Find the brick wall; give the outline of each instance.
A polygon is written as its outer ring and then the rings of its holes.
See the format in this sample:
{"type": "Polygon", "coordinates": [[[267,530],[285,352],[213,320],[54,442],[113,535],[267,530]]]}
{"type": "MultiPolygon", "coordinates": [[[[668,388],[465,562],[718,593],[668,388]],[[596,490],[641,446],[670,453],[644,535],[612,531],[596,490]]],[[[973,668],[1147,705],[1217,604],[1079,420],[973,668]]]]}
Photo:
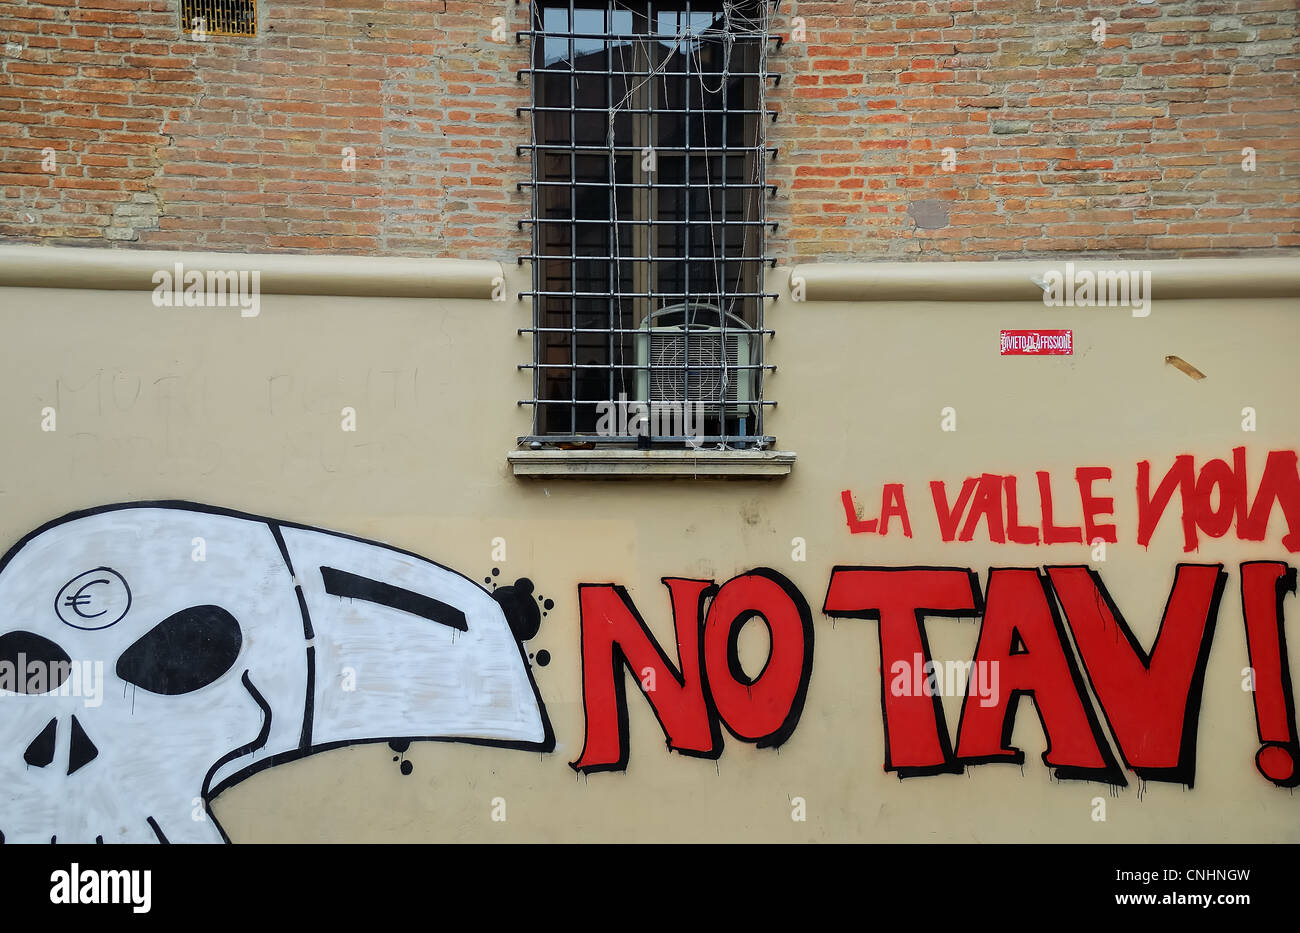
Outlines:
{"type": "Polygon", "coordinates": [[[23,45],[21,57],[6,57],[0,100],[0,235],[46,242],[228,251],[327,251],[367,254],[501,258],[523,251],[528,237],[516,225],[527,209],[529,194],[515,191],[529,167],[514,151],[528,129],[514,109],[528,102],[528,86],[513,73],[526,64],[526,46],[492,42],[490,17],[499,12],[523,29],[526,6],[420,0],[260,3],[257,38],[214,37],[192,42],[180,30],[179,0],[73,0],[0,3],[0,36],[23,45]],[[42,171],[42,147],[55,148],[58,168],[50,175],[42,171]],[[345,171],[346,147],[355,151],[355,171],[345,171]]]}
{"type": "Polygon", "coordinates": [[[1098,250],[1161,258],[1277,252],[1300,245],[1300,139],[1296,0],[1090,4],[1028,0],[960,0],[954,3],[801,1],[790,14],[804,18],[807,36],[771,57],[786,74],[773,96],[786,112],[772,132],[775,142],[794,155],[776,166],[789,225],[774,244],[788,257],[971,259],[1027,257],[1098,250]],[[1244,147],[1255,148],[1255,172],[1242,170],[1244,147]],[[1104,42],[1094,41],[1095,18],[1106,19],[1104,42]],[[945,147],[955,149],[953,171],[943,170],[945,147]]]}
{"type": "MultiPolygon", "coordinates": [[[[770,249],[783,259],[988,259],[1106,250],[1158,257],[1278,253],[1299,244],[1296,0],[1039,8],[1035,0],[941,2],[786,2],[773,26],[789,40],[769,58],[782,80],[768,98],[781,117],[769,133],[782,152],[768,174],[780,187],[769,217],[781,223],[770,249]],[[1246,146],[1255,148],[1255,172],[1241,168],[1246,146]],[[1093,40],[1095,17],[1107,19],[1104,42],[1093,40]],[[956,163],[944,171],[944,148],[956,163]]],[[[512,32],[526,26],[527,4],[413,0],[261,2],[259,36],[192,41],[180,31],[179,0],[6,0],[0,4],[0,235],[7,241],[229,251],[303,251],[509,259],[528,248],[516,222],[528,211],[527,161],[514,151],[528,130],[514,109],[528,101],[528,84],[514,76],[528,59],[512,32]],[[493,42],[493,15],[505,17],[510,40],[493,42]],[[355,151],[355,171],[345,171],[346,147],[355,151]]]]}

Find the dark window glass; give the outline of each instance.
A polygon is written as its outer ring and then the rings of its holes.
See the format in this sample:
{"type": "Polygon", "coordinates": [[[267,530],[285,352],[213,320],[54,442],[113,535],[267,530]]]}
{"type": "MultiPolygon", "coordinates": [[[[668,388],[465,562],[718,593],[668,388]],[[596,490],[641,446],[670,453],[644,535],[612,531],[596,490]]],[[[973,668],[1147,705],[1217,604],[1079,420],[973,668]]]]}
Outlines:
{"type": "MultiPolygon", "coordinates": [[[[761,439],[764,253],[766,4],[758,2],[659,0],[606,4],[535,1],[533,7],[533,115],[535,414],[534,439],[583,437],[629,442],[627,437],[596,436],[601,402],[636,401],[694,406],[710,439],[744,446],[761,439]]],[[[659,430],[655,437],[666,442],[675,434],[659,430]]]]}

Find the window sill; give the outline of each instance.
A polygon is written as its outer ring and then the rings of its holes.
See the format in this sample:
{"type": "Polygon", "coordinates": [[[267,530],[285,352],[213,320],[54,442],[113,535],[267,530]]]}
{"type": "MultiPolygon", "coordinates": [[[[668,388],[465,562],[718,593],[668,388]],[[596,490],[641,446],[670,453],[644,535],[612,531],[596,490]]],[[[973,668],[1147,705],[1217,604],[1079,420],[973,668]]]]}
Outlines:
{"type": "Polygon", "coordinates": [[[544,450],[512,450],[507,456],[514,476],[528,478],[712,478],[733,479],[756,478],[778,478],[790,475],[797,455],[789,451],[654,450],[650,451],[618,449],[604,450],[544,450]]]}

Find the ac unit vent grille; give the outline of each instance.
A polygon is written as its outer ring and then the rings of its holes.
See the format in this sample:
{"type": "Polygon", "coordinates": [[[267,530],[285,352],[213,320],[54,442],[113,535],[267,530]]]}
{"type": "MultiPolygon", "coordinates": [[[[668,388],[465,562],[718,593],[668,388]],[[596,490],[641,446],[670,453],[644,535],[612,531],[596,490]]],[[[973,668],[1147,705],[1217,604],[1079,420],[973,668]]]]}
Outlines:
{"type": "Polygon", "coordinates": [[[740,379],[748,377],[748,372],[735,369],[740,362],[742,337],[738,335],[723,336],[716,332],[676,332],[663,329],[652,329],[649,334],[650,401],[665,402],[691,401],[716,406],[737,402],[740,379]]]}

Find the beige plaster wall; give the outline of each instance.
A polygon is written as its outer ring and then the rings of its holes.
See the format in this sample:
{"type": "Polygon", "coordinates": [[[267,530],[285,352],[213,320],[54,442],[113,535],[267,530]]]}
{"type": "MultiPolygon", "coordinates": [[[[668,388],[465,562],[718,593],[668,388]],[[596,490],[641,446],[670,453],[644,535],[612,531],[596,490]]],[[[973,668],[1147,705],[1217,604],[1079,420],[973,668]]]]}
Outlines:
{"type": "MultiPolygon", "coordinates": [[[[553,661],[534,672],[558,739],[552,754],[419,742],[405,754],[415,770],[403,777],[385,744],[338,749],[262,772],[219,797],[214,807],[234,841],[602,840],[891,841],[1300,841],[1295,798],[1255,772],[1255,711],[1240,678],[1247,661],[1236,564],[1251,559],[1287,560],[1283,514],[1276,508],[1264,543],[1203,539],[1199,553],[1184,555],[1175,499],[1148,550],[1136,545],[1135,462],[1149,458],[1159,478],[1179,454],[1227,458],[1244,443],[1255,482],[1267,451],[1300,446],[1295,359],[1300,323],[1295,297],[1158,299],[1145,319],[1121,309],[1046,309],[1035,298],[892,301],[789,301],[786,270],[776,271],[769,395],[780,400],[766,427],[799,459],[788,479],[725,481],[515,479],[505,455],[529,428],[527,375],[515,367],[529,358],[525,301],[264,294],[258,318],[223,309],[155,309],[146,290],[0,287],[0,551],[40,524],[76,509],[136,499],[188,499],[368,537],[417,552],[481,581],[497,566],[504,581],[527,575],[555,604],[528,650],[548,649],[553,661]],[[835,564],[934,565],[987,568],[1089,563],[1087,547],[941,543],[926,483],[994,472],[1020,476],[1022,520],[1037,519],[1033,471],[1053,471],[1059,522],[1078,521],[1075,466],[1111,466],[1119,540],[1095,566],[1143,645],[1151,645],[1178,561],[1224,562],[1229,575],[1204,685],[1195,788],[1131,780],[1117,795],[1100,784],[1054,780],[1040,759],[1044,736],[1028,704],[1022,704],[1012,740],[1027,753],[1025,766],[982,765],[954,775],[900,779],[885,772],[876,623],[829,619],[819,612],[835,564]],[[759,565],[786,573],[813,608],[816,642],[811,682],[800,724],[780,750],[759,750],[728,737],[717,762],[670,754],[650,709],[629,680],[630,755],[626,773],[574,774],[583,739],[577,584],[620,583],[672,657],[672,624],[663,576],[725,579],[759,565]],[[914,537],[849,534],[839,496],[845,488],[874,516],[882,482],[904,483],[914,537]],[[1073,327],[1075,355],[1052,358],[999,357],[999,328],[1073,327]],[[1173,353],[1207,374],[1197,382],[1164,362],[1173,353]],[[356,408],[358,431],[340,430],[341,408],[356,408]],[[941,409],[956,409],[957,431],[941,431],[941,409]],[[1242,408],[1256,409],[1257,431],[1242,432],[1242,408]],[[41,431],[43,408],[57,410],[57,431],[41,431]],[[492,540],[505,538],[508,560],[492,562],[492,540]],[[807,821],[791,820],[793,797],[805,798],[807,821]],[[806,539],[806,561],[791,560],[793,538],[806,539]],[[1106,798],[1107,821],[1093,820],[1095,797],[1106,798]],[[505,799],[506,820],[492,820],[494,798],[505,799]]],[[[979,628],[975,620],[932,619],[927,629],[937,658],[971,658],[979,628]]],[[[510,270],[511,297],[526,281],[526,270],[510,270]]],[[[960,699],[944,699],[950,727],[955,727],[960,699]]],[[[1293,624],[1291,670],[1300,669],[1293,624]]]]}

